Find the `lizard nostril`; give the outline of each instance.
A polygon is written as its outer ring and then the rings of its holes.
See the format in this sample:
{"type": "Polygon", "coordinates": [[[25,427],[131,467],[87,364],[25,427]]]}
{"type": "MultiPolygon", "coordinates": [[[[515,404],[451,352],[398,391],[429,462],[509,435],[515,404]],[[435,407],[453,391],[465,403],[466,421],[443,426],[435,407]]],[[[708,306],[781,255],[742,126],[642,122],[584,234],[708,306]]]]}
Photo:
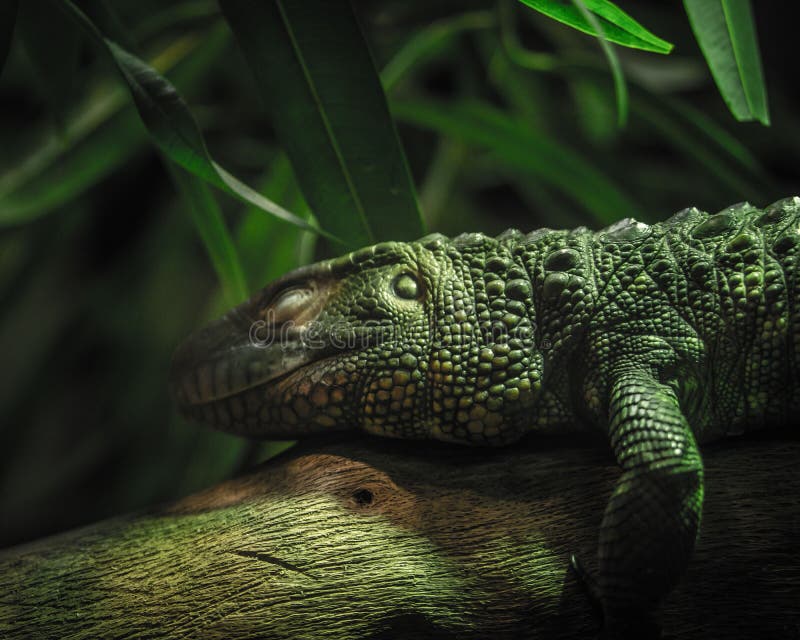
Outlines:
{"type": "Polygon", "coordinates": [[[364,488],[360,488],[353,492],[352,498],[357,505],[362,507],[371,505],[374,499],[374,493],[368,489],[364,488]]]}

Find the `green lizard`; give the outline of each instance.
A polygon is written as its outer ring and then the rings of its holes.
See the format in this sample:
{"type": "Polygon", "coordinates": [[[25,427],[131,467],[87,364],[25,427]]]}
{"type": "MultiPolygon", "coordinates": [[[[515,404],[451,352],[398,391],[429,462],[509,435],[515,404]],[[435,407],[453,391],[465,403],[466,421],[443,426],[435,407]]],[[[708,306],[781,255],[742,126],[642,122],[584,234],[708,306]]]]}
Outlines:
{"type": "Polygon", "coordinates": [[[316,432],[358,427],[369,433],[402,438],[428,438],[479,445],[504,445],[530,432],[557,433],[570,429],[597,430],[605,436],[622,470],[600,526],[596,585],[607,623],[622,628],[646,623],[689,563],[699,525],[703,499],[703,465],[697,444],[784,421],[800,408],[797,368],[800,364],[799,260],[800,250],[800,197],[784,199],[762,210],[740,203],[712,216],[691,207],[652,227],[628,218],[599,232],[539,230],[526,235],[512,229],[493,239],[473,232],[450,239],[435,234],[410,243],[386,242],[291,272],[189,339],[177,350],[173,363],[173,393],[186,415],[240,435],[293,438],[316,432]]]}

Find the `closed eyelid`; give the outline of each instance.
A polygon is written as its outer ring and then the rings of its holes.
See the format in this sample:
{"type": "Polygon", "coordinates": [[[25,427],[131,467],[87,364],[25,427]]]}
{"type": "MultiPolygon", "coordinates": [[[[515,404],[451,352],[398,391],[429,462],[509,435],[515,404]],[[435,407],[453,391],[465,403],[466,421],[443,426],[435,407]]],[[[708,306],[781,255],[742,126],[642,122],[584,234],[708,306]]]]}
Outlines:
{"type": "Polygon", "coordinates": [[[403,299],[418,299],[424,290],[423,286],[419,277],[415,274],[407,271],[403,271],[394,277],[392,281],[392,289],[397,296],[403,299]]]}

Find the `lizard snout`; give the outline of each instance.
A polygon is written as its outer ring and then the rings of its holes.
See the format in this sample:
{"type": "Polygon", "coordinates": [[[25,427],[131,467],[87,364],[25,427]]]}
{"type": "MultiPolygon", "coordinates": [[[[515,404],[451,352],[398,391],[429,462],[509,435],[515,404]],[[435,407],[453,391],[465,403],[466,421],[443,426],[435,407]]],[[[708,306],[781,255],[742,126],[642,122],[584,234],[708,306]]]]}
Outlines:
{"type": "Polygon", "coordinates": [[[265,313],[256,310],[252,301],[246,302],[191,335],[176,349],[171,362],[170,385],[173,398],[185,413],[196,407],[210,404],[264,384],[308,362],[311,358],[306,345],[302,339],[302,323],[298,323],[296,317],[307,323],[308,306],[304,301],[307,294],[302,290],[292,288],[281,294],[278,306],[271,305],[265,313]]]}

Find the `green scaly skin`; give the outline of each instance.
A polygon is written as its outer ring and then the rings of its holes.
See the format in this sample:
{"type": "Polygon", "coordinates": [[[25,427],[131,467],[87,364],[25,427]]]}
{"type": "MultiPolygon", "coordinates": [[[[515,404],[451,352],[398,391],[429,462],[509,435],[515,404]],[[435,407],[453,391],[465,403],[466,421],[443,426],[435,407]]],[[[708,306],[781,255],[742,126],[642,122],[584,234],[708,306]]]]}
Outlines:
{"type": "Polygon", "coordinates": [[[780,201],[762,210],[741,203],[711,216],[694,208],[683,210],[665,222],[649,226],[628,219],[599,232],[539,230],[527,235],[513,230],[494,238],[468,233],[451,240],[436,234],[411,243],[384,243],[290,273],[191,338],[175,353],[172,391],[185,414],[230,432],[259,437],[296,438],[310,433],[358,427],[369,433],[402,438],[428,438],[479,445],[507,445],[529,432],[558,433],[573,429],[598,430],[605,435],[623,472],[605,510],[599,537],[597,584],[607,622],[649,617],[689,563],[699,524],[703,497],[703,467],[697,444],[783,422],[800,408],[797,373],[800,336],[798,261],[800,242],[800,197],[780,201]]]}

